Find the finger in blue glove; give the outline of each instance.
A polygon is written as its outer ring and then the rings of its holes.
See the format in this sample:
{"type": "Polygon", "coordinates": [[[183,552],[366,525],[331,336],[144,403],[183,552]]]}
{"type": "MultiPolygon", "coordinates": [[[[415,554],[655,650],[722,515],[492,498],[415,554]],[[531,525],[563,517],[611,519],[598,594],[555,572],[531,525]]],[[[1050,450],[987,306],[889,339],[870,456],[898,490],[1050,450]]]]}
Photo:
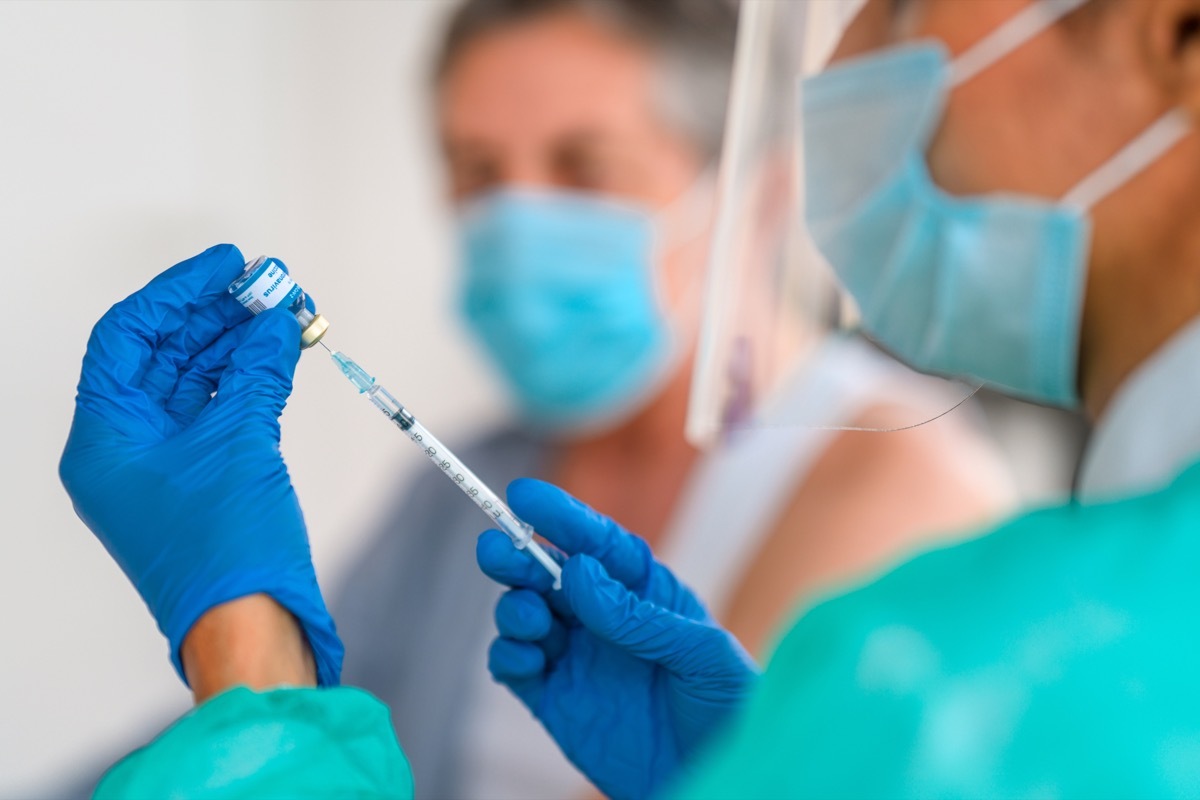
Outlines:
{"type": "Polygon", "coordinates": [[[178,650],[195,621],[211,607],[250,594],[267,593],[295,615],[309,639],[321,684],[336,684],[343,651],[318,589],[302,514],[279,450],[279,417],[288,397],[299,352],[299,325],[283,310],[252,317],[225,292],[245,264],[236,247],[222,244],[179,264],[113,308],[95,326],[85,355],[72,426],[59,471],[77,512],[133,582],[170,643],[172,661],[184,679],[178,650]]]}
{"type": "Polygon", "coordinates": [[[489,670],[521,699],[554,737],[569,759],[610,797],[645,797],[659,790],[743,704],[755,682],[758,668],[733,637],[716,625],[693,594],[654,558],[645,542],[552,485],[524,479],[509,486],[509,502],[519,516],[570,557],[564,566],[562,591],[552,591],[548,577],[495,530],[482,534],[476,551],[481,568],[492,577],[517,588],[500,599],[496,615],[500,636],[489,650],[489,670]]]}

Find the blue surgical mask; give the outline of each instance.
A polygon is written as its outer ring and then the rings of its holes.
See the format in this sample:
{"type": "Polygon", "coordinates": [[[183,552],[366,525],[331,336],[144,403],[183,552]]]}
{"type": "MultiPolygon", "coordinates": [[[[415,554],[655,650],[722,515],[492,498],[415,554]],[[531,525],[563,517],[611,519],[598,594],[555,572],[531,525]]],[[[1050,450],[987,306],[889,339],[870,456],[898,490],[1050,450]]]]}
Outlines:
{"type": "Polygon", "coordinates": [[[1079,404],[1076,383],[1079,336],[1090,236],[1088,208],[1152,163],[1191,129],[1175,112],[1158,121],[1057,203],[1017,196],[952,197],[932,183],[924,156],[941,119],[948,91],[989,66],[1079,3],[1060,3],[1054,8],[1038,2],[952,63],[944,47],[934,44],[904,46],[835,66],[803,84],[803,102],[808,222],[815,242],[859,306],[865,331],[901,359],[922,371],[971,379],[1030,400],[1069,408],[1079,404]]]}
{"type": "Polygon", "coordinates": [[[506,380],[524,418],[534,427],[556,433],[589,432],[611,427],[636,413],[654,398],[677,366],[677,336],[660,306],[655,280],[656,217],[651,209],[576,193],[508,189],[496,192],[467,206],[459,222],[464,274],[460,306],[466,322],[506,380]]]}

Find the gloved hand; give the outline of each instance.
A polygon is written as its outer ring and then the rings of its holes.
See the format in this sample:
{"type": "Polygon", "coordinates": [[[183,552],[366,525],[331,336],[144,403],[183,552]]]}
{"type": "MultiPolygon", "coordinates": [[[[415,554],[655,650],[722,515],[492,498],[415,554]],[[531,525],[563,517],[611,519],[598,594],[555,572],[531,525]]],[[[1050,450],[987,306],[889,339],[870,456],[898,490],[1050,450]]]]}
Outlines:
{"type": "Polygon", "coordinates": [[[552,591],[550,575],[498,531],[486,531],[478,541],[477,558],[485,574],[514,588],[501,598],[495,612],[500,635],[489,648],[489,669],[496,680],[507,685],[544,725],[571,761],[610,798],[640,798],[655,793],[740,706],[753,688],[758,669],[733,636],[716,625],[695,596],[653,557],[646,543],[550,484],[524,478],[509,486],[508,499],[514,512],[570,557],[564,565],[562,591],[552,591]]]}
{"type": "Polygon", "coordinates": [[[94,328],[84,359],[72,427],[60,465],[60,475],[79,515],[132,581],[170,642],[172,662],[186,682],[180,660],[181,642],[198,618],[215,605],[255,593],[267,593],[298,619],[310,643],[321,685],[337,684],[344,652],[317,585],[302,513],[279,449],[279,418],[288,398],[299,353],[299,325],[291,314],[278,308],[253,317],[226,293],[227,285],[243,271],[244,259],[235,246],[220,245],[171,268],[109,311],[94,328]]]}

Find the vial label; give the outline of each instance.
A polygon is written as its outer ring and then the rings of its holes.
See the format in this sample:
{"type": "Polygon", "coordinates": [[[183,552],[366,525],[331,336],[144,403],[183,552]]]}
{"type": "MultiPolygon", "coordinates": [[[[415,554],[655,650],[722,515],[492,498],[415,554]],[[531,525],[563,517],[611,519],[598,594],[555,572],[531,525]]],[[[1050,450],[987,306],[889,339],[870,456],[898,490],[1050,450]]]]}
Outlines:
{"type": "Polygon", "coordinates": [[[269,259],[260,275],[235,296],[236,300],[254,314],[258,314],[268,309],[282,305],[289,308],[298,302],[303,291],[274,259],[269,259]]]}

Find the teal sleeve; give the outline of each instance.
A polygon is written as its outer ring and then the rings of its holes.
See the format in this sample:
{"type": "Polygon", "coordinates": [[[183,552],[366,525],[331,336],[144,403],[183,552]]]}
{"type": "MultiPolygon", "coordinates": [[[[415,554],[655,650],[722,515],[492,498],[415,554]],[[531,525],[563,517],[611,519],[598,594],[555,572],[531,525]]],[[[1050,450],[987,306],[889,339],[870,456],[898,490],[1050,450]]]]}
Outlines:
{"type": "Polygon", "coordinates": [[[1200,582],[1195,578],[1200,556],[1200,469],[1193,470],[1167,491],[1104,506],[1070,505],[1026,515],[988,536],[916,558],[868,586],[818,606],[800,618],[781,643],[745,713],[673,789],[675,798],[876,797],[901,798],[987,797],[1194,797],[1200,794],[1200,693],[1196,689],[1195,609],[1200,608],[1200,582]]]}
{"type": "Polygon", "coordinates": [[[356,689],[281,689],[260,693],[240,686],[213,698],[181,718],[146,747],[137,750],[111,768],[98,785],[94,798],[195,798],[199,800],[276,797],[303,798],[412,798],[412,775],[394,733],[387,707],[369,694],[356,689]]]}

